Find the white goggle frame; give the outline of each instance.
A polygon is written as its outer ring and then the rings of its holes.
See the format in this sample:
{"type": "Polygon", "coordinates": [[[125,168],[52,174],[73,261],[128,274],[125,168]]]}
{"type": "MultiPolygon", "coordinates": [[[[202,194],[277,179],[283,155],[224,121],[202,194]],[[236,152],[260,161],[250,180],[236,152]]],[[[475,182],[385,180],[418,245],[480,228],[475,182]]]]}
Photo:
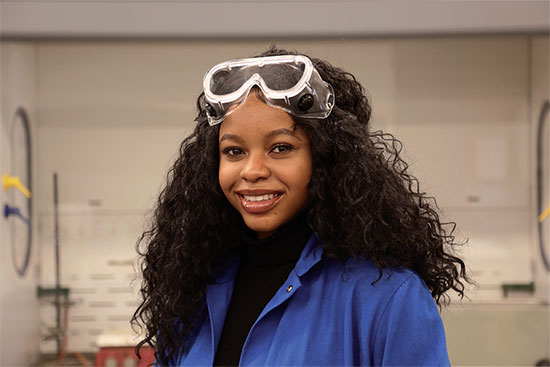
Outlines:
{"type": "Polygon", "coordinates": [[[220,63],[211,68],[205,75],[203,79],[203,85],[208,122],[212,126],[220,123],[236,109],[245,100],[253,86],[258,86],[263,94],[263,99],[268,105],[282,109],[291,114],[299,117],[323,119],[329,116],[334,106],[334,92],[331,85],[324,82],[308,57],[301,55],[284,55],[232,60],[220,63]],[[302,75],[294,85],[287,89],[277,90],[270,88],[262,76],[262,67],[275,64],[288,65],[299,71],[298,65],[303,65],[302,75]],[[226,94],[216,94],[210,89],[217,72],[223,71],[233,73],[243,72],[247,67],[257,67],[259,71],[250,76],[237,90],[226,94]]]}

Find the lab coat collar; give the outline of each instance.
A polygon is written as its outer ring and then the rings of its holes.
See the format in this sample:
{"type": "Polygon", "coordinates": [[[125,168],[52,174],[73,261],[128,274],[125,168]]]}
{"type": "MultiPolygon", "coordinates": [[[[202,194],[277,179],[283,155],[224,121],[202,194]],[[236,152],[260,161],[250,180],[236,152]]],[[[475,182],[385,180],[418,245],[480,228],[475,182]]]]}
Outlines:
{"type": "MultiPolygon", "coordinates": [[[[301,277],[305,274],[315,265],[321,260],[323,251],[322,250],[322,244],[316,235],[312,234],[305,246],[296,264],[295,269],[298,276],[301,277]]],[[[214,278],[216,285],[235,280],[239,266],[239,257],[237,251],[234,251],[228,255],[226,259],[218,269],[214,278]]]]}

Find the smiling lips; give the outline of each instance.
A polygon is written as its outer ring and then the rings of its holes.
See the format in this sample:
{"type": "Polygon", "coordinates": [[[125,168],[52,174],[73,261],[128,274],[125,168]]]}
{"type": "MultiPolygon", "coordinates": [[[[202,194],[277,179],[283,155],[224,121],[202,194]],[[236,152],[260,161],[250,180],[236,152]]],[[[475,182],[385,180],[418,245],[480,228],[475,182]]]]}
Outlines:
{"type": "Polygon", "coordinates": [[[282,192],[270,191],[245,191],[237,192],[237,196],[239,200],[241,207],[247,212],[254,214],[259,214],[264,213],[270,210],[278,203],[282,196],[282,192]]]}

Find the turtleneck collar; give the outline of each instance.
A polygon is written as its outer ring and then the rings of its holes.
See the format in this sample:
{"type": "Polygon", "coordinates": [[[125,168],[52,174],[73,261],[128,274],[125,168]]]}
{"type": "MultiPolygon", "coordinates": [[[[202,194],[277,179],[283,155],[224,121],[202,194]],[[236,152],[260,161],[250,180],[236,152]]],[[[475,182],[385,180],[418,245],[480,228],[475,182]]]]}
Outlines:
{"type": "Polygon", "coordinates": [[[245,266],[264,266],[269,267],[297,261],[305,245],[311,234],[311,231],[306,222],[306,213],[304,212],[280,227],[269,237],[262,239],[257,239],[257,233],[251,230],[244,225],[240,232],[241,244],[241,264],[245,266]]]}

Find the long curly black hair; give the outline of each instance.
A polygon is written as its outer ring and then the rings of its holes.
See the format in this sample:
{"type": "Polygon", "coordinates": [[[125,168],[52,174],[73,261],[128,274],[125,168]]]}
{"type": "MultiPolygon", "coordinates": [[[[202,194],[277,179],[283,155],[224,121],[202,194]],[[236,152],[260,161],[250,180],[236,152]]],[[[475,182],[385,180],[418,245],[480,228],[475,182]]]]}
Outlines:
{"type": "MultiPolygon", "coordinates": [[[[312,176],[309,188],[310,200],[307,223],[323,244],[323,256],[344,260],[354,256],[361,256],[374,262],[380,270],[394,266],[413,268],[426,283],[438,307],[450,301],[446,292],[452,289],[462,297],[468,279],[464,262],[455,253],[454,223],[441,223],[435,200],[419,190],[418,180],[407,172],[408,165],[399,157],[403,145],[393,135],[370,129],[371,107],[362,87],[353,75],[322,60],[311,58],[322,79],[331,84],[335,92],[335,106],[331,114],[324,120],[294,118],[296,124],[309,136],[313,159],[312,176]]],[[[132,319],[132,324],[143,326],[146,332],[144,339],[136,346],[136,354],[145,343],[155,347],[157,362],[166,366],[175,355],[185,350],[188,336],[197,322],[204,316],[205,291],[215,272],[217,262],[238,239],[234,230],[242,220],[239,214],[227,201],[218,183],[219,152],[218,147],[219,126],[208,125],[202,93],[197,100],[198,114],[194,131],[181,144],[178,158],[168,173],[167,183],[160,195],[150,229],[143,233],[137,244],[143,278],[141,289],[142,301],[132,319]]],[[[297,53],[272,47],[258,57],[297,53]]]]}

